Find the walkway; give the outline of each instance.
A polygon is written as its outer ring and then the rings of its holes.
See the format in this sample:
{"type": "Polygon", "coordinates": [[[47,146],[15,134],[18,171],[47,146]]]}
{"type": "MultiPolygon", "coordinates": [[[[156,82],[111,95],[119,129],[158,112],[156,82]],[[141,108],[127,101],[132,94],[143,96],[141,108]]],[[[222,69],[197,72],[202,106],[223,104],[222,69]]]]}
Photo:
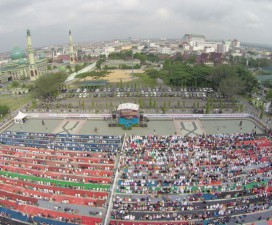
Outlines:
{"type": "Polygon", "coordinates": [[[77,72],[75,72],[70,75],[69,76],[66,80],[65,83],[69,82],[73,80],[74,80],[76,75],[90,71],[94,69],[96,65],[96,61],[94,62],[90,65],[89,65],[86,67],[77,72]]]}

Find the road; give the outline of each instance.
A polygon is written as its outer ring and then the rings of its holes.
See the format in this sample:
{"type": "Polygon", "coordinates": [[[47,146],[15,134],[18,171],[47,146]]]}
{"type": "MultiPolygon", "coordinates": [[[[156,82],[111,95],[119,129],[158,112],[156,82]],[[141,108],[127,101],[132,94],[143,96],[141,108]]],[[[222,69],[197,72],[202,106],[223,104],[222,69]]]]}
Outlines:
{"type": "Polygon", "coordinates": [[[86,67],[77,72],[75,72],[70,75],[69,76],[65,81],[65,83],[69,82],[73,80],[74,80],[76,75],[90,71],[94,69],[96,65],[96,61],[86,67]]]}

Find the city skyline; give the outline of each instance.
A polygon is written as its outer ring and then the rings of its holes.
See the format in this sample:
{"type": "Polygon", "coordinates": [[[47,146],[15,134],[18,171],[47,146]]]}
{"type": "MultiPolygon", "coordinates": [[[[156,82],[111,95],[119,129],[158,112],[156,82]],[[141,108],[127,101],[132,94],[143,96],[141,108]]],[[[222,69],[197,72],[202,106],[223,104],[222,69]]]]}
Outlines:
{"type": "Polygon", "coordinates": [[[41,1],[29,0],[2,0],[0,4],[1,21],[0,22],[0,52],[10,51],[14,46],[25,47],[26,45],[25,38],[27,29],[30,29],[33,37],[33,46],[37,47],[68,43],[68,32],[71,28],[75,43],[93,41],[131,38],[158,38],[163,37],[168,38],[181,39],[185,33],[203,34],[208,39],[220,40],[237,39],[246,42],[271,45],[270,39],[272,36],[272,31],[269,30],[269,23],[272,18],[272,3],[268,0],[238,0],[231,2],[224,0],[192,0],[189,2],[183,2],[176,0],[165,1],[161,0],[96,0],[90,1],[84,0],[78,1],[74,0],[68,1],[60,0],[56,1],[50,0],[41,1]]]}

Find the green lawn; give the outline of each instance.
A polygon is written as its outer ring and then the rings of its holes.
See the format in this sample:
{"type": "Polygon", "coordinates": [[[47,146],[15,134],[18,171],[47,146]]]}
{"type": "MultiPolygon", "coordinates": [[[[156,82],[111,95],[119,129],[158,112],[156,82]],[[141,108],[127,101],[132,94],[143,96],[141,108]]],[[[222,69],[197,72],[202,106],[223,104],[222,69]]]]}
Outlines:
{"type": "Polygon", "coordinates": [[[0,95],[0,104],[3,105],[7,105],[10,109],[10,111],[16,110],[16,109],[30,101],[32,99],[31,95],[14,96],[10,95],[0,95]]]}
{"type": "Polygon", "coordinates": [[[135,72],[134,77],[139,78],[133,81],[132,82],[132,83],[136,83],[136,84],[139,88],[140,86],[147,87],[152,87],[156,86],[156,80],[153,78],[152,78],[145,73],[136,73],[135,72]]]}

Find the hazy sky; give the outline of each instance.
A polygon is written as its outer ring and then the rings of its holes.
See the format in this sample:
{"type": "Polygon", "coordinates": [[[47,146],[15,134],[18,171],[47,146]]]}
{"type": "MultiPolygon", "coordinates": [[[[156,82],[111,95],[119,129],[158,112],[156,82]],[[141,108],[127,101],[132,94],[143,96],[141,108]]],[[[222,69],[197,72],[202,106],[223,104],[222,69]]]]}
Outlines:
{"type": "Polygon", "coordinates": [[[68,30],[72,30],[73,38],[75,42],[119,39],[124,39],[128,37],[139,38],[158,38],[162,37],[171,38],[182,38],[185,33],[190,33],[203,34],[209,39],[232,39],[236,38],[245,42],[272,44],[272,31],[271,27],[272,15],[272,0],[161,0],[0,0],[0,52],[11,50],[15,46],[25,48],[26,44],[26,30],[31,29],[32,41],[34,47],[47,46],[51,44],[64,43],[68,43],[68,30]]]}

